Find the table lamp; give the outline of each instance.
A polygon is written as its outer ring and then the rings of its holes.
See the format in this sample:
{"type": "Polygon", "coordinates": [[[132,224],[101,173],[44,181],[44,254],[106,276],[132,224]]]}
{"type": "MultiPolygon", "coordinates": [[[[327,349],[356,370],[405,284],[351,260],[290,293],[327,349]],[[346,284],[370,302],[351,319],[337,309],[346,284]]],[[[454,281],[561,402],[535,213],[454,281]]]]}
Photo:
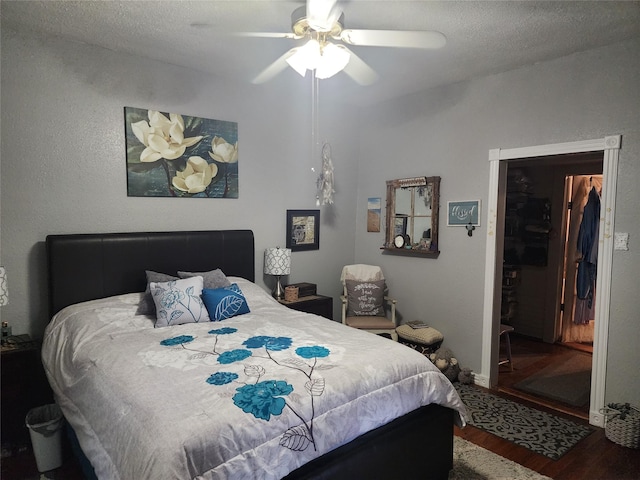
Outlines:
{"type": "Polygon", "coordinates": [[[270,247],[265,250],[264,261],[264,274],[277,276],[277,283],[272,293],[273,297],[279,300],[284,299],[284,290],[281,284],[280,279],[281,275],[290,275],[291,259],[291,249],[276,247],[270,247]]]}

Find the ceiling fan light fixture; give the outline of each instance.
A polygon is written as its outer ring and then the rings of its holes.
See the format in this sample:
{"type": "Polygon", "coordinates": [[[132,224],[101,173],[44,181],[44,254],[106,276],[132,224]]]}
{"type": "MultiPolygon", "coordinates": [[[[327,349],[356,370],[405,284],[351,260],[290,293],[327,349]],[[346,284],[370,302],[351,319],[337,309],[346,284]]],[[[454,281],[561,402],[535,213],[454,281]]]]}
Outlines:
{"type": "MultiPolygon", "coordinates": [[[[263,83],[290,66],[304,78],[307,70],[315,70],[315,78],[322,79],[328,78],[341,71],[361,86],[372,85],[379,77],[374,70],[345,45],[368,46],[391,48],[437,49],[443,47],[448,40],[442,33],[435,31],[344,29],[344,15],[338,4],[339,0],[304,0],[304,4],[295,9],[291,16],[291,33],[246,33],[242,36],[273,38],[288,38],[297,40],[310,39],[305,45],[288,50],[256,77],[252,83],[263,83]],[[347,45],[331,43],[333,40],[347,45]]],[[[303,0],[296,0],[302,4],[303,0]]]]}
{"type": "Polygon", "coordinates": [[[311,70],[315,69],[321,58],[320,46],[317,40],[311,39],[303,46],[296,49],[295,53],[285,60],[299,74],[304,77],[307,69],[311,70]]]}
{"type": "Polygon", "coordinates": [[[331,77],[344,69],[350,60],[350,55],[346,48],[330,43],[326,43],[322,46],[317,40],[311,38],[304,46],[297,48],[293,54],[286,59],[287,63],[299,74],[304,77],[307,70],[315,70],[317,79],[325,79],[331,77]]]}
{"type": "Polygon", "coordinates": [[[290,67],[294,69],[297,73],[304,77],[306,75],[307,65],[304,55],[300,53],[301,48],[297,48],[295,52],[289,57],[286,60],[290,67]]]}
{"type": "Polygon", "coordinates": [[[329,78],[341,71],[346,67],[350,59],[350,55],[347,50],[337,45],[328,42],[324,47],[316,65],[316,78],[323,79],[329,78]]]}

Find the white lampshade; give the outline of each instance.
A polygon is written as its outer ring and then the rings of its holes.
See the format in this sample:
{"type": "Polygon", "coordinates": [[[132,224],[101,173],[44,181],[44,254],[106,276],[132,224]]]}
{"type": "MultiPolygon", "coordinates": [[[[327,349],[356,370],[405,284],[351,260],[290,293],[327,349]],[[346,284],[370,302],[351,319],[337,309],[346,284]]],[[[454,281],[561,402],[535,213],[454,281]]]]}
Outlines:
{"type": "Polygon", "coordinates": [[[4,266],[0,266],[0,307],[8,304],[9,300],[8,283],[6,270],[4,266]]]}
{"type": "Polygon", "coordinates": [[[329,43],[324,48],[321,56],[316,64],[316,77],[320,79],[326,79],[336,74],[344,69],[350,61],[350,54],[344,47],[329,43]]]}
{"type": "Polygon", "coordinates": [[[316,39],[311,39],[303,46],[295,49],[295,53],[286,59],[287,63],[297,72],[302,76],[305,76],[307,70],[316,70],[316,78],[323,79],[328,78],[343,70],[350,60],[350,54],[346,48],[331,43],[327,43],[321,48],[320,44],[316,39]]]}
{"type": "Polygon", "coordinates": [[[291,249],[276,247],[272,247],[265,250],[264,259],[264,273],[270,275],[289,275],[291,266],[291,249]]]}
{"type": "Polygon", "coordinates": [[[316,39],[310,39],[304,46],[297,48],[295,53],[293,55],[286,59],[287,63],[302,76],[305,76],[307,69],[312,70],[314,69],[320,60],[320,46],[316,39]]]}
{"type": "Polygon", "coordinates": [[[286,62],[299,74],[304,77],[306,75],[307,65],[306,59],[302,53],[301,55],[301,48],[297,48],[295,53],[290,57],[286,59],[286,62]]]}

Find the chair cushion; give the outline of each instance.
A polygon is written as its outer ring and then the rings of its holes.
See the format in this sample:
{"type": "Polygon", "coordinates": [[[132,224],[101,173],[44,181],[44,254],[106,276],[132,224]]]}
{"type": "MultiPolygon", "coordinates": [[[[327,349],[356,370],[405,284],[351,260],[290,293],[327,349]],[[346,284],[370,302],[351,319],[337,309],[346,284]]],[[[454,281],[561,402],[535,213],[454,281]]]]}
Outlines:
{"type": "Polygon", "coordinates": [[[361,264],[350,265],[344,266],[341,275],[341,282],[348,280],[369,281],[384,280],[384,276],[380,267],[371,265],[361,264]]]}
{"type": "Polygon", "coordinates": [[[431,327],[413,329],[410,325],[405,324],[396,328],[396,332],[401,339],[405,339],[419,344],[430,345],[442,341],[444,337],[443,337],[442,333],[431,327]]]}
{"type": "Polygon", "coordinates": [[[385,317],[377,316],[355,316],[351,317],[346,317],[345,322],[348,326],[359,329],[376,330],[392,330],[395,328],[395,324],[390,320],[385,317]]]}
{"type": "Polygon", "coordinates": [[[347,296],[347,317],[362,316],[375,316],[386,317],[384,305],[385,280],[369,281],[365,282],[353,280],[345,280],[345,284],[347,296]]]}

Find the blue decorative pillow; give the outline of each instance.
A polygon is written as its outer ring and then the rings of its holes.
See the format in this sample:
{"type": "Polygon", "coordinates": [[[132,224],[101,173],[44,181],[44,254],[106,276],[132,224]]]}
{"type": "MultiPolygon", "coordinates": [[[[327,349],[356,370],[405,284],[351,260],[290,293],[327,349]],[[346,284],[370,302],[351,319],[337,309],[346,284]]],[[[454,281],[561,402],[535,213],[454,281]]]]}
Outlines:
{"type": "Polygon", "coordinates": [[[205,322],[210,320],[207,310],[202,301],[201,296],[203,288],[203,278],[199,276],[183,279],[179,279],[161,283],[155,282],[150,282],[150,289],[156,308],[156,327],[163,327],[187,323],[192,323],[205,322]]]}
{"type": "Polygon", "coordinates": [[[202,293],[202,298],[210,316],[211,321],[219,321],[239,315],[249,313],[250,309],[242,292],[236,283],[229,285],[231,286],[215,289],[204,289],[202,293]]]}

